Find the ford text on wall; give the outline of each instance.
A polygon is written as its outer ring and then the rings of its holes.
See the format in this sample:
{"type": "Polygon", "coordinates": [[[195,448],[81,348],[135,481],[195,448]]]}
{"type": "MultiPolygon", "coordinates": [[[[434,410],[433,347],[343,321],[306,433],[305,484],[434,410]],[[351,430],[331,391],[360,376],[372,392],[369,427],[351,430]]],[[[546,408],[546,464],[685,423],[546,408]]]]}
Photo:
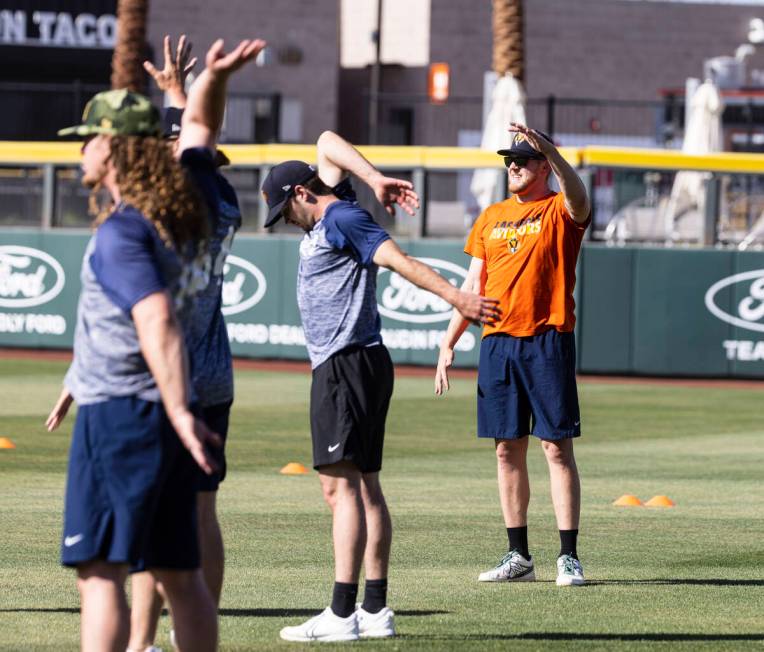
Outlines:
{"type": "MultiPolygon", "coordinates": [[[[0,346],[67,348],[72,345],[82,256],[88,239],[88,235],[30,232],[1,233],[0,244],[0,346]]],[[[304,334],[296,301],[296,283],[299,239],[238,237],[225,264],[221,304],[235,356],[307,360],[304,334]]],[[[449,305],[430,293],[422,291],[388,270],[380,270],[378,277],[378,306],[382,320],[383,337],[396,362],[434,365],[442,338],[452,313],[449,305]]],[[[443,245],[413,243],[405,246],[409,252],[435,268],[452,284],[459,285],[464,281],[468,261],[459,244],[443,245]]],[[[479,331],[472,327],[464,333],[459,344],[456,365],[473,367],[477,362],[479,331]]]]}

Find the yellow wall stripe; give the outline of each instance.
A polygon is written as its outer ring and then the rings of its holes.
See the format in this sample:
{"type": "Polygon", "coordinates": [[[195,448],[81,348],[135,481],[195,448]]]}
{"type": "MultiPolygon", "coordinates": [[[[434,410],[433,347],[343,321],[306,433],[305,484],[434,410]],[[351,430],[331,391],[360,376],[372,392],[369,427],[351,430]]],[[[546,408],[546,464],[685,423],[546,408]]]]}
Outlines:
{"type": "MultiPolygon", "coordinates": [[[[764,174],[764,155],[752,154],[722,153],[702,156],[686,155],[674,150],[601,147],[589,146],[581,148],[561,148],[562,155],[575,167],[617,167],[653,170],[695,170],[734,173],[751,173],[764,174]]],[[[495,153],[474,148],[444,147],[418,147],[362,146],[360,150],[366,157],[380,167],[406,169],[419,168],[451,170],[502,166],[502,160],[495,153]]],[[[26,142],[0,141],[0,165],[28,164],[35,165],[49,164],[74,165],[80,163],[80,142],[26,142]]],[[[273,165],[288,159],[296,159],[315,162],[316,152],[314,145],[295,145],[270,144],[266,145],[225,145],[221,147],[234,165],[248,166],[273,165]]]]}

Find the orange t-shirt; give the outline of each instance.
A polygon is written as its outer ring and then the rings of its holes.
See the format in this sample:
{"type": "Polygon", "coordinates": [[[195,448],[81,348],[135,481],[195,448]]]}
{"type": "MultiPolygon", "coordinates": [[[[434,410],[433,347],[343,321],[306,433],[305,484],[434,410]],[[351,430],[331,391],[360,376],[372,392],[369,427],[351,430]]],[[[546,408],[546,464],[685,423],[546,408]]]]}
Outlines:
{"type": "Polygon", "coordinates": [[[484,326],[483,337],[498,332],[518,337],[534,335],[552,328],[562,332],[572,331],[575,323],[573,291],[575,284],[575,267],[584,232],[589,222],[577,224],[566,210],[563,193],[555,193],[543,199],[520,203],[515,196],[490,206],[478,217],[467,240],[465,253],[485,261],[487,278],[484,293],[487,297],[499,299],[502,317],[496,324],[484,326]]]}

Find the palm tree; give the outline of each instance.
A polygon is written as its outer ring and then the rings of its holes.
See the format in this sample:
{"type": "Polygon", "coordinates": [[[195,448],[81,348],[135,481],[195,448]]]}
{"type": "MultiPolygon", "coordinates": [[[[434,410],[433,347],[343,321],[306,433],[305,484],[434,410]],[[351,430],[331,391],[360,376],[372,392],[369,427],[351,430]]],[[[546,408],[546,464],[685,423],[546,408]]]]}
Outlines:
{"type": "Polygon", "coordinates": [[[523,0],[493,0],[493,68],[501,77],[508,72],[520,81],[524,81],[524,40],[523,17],[523,0]]]}
{"type": "Polygon", "coordinates": [[[118,0],[117,11],[117,38],[112,61],[112,68],[111,85],[113,89],[124,88],[137,92],[143,92],[145,88],[145,75],[142,63],[146,58],[146,26],[148,10],[148,0],[118,0]]]}

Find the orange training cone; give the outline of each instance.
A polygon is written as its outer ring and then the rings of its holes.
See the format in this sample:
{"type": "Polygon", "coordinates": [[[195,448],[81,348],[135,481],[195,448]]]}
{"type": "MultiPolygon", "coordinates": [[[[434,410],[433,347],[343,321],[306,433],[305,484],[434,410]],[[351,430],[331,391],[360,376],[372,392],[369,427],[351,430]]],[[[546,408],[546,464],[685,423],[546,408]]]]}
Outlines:
{"type": "Polygon", "coordinates": [[[9,439],[5,437],[0,437],[0,449],[15,449],[16,447],[14,443],[9,439]]]}
{"type": "Polygon", "coordinates": [[[646,506],[651,507],[674,507],[675,503],[668,496],[662,495],[655,496],[645,503],[646,506]]]}
{"type": "Polygon", "coordinates": [[[292,475],[306,474],[310,472],[305,466],[300,463],[294,462],[290,462],[283,467],[280,471],[281,474],[292,475]]]}
{"type": "Polygon", "coordinates": [[[615,506],[642,506],[643,504],[637,496],[626,494],[617,499],[613,504],[615,506]]]}

